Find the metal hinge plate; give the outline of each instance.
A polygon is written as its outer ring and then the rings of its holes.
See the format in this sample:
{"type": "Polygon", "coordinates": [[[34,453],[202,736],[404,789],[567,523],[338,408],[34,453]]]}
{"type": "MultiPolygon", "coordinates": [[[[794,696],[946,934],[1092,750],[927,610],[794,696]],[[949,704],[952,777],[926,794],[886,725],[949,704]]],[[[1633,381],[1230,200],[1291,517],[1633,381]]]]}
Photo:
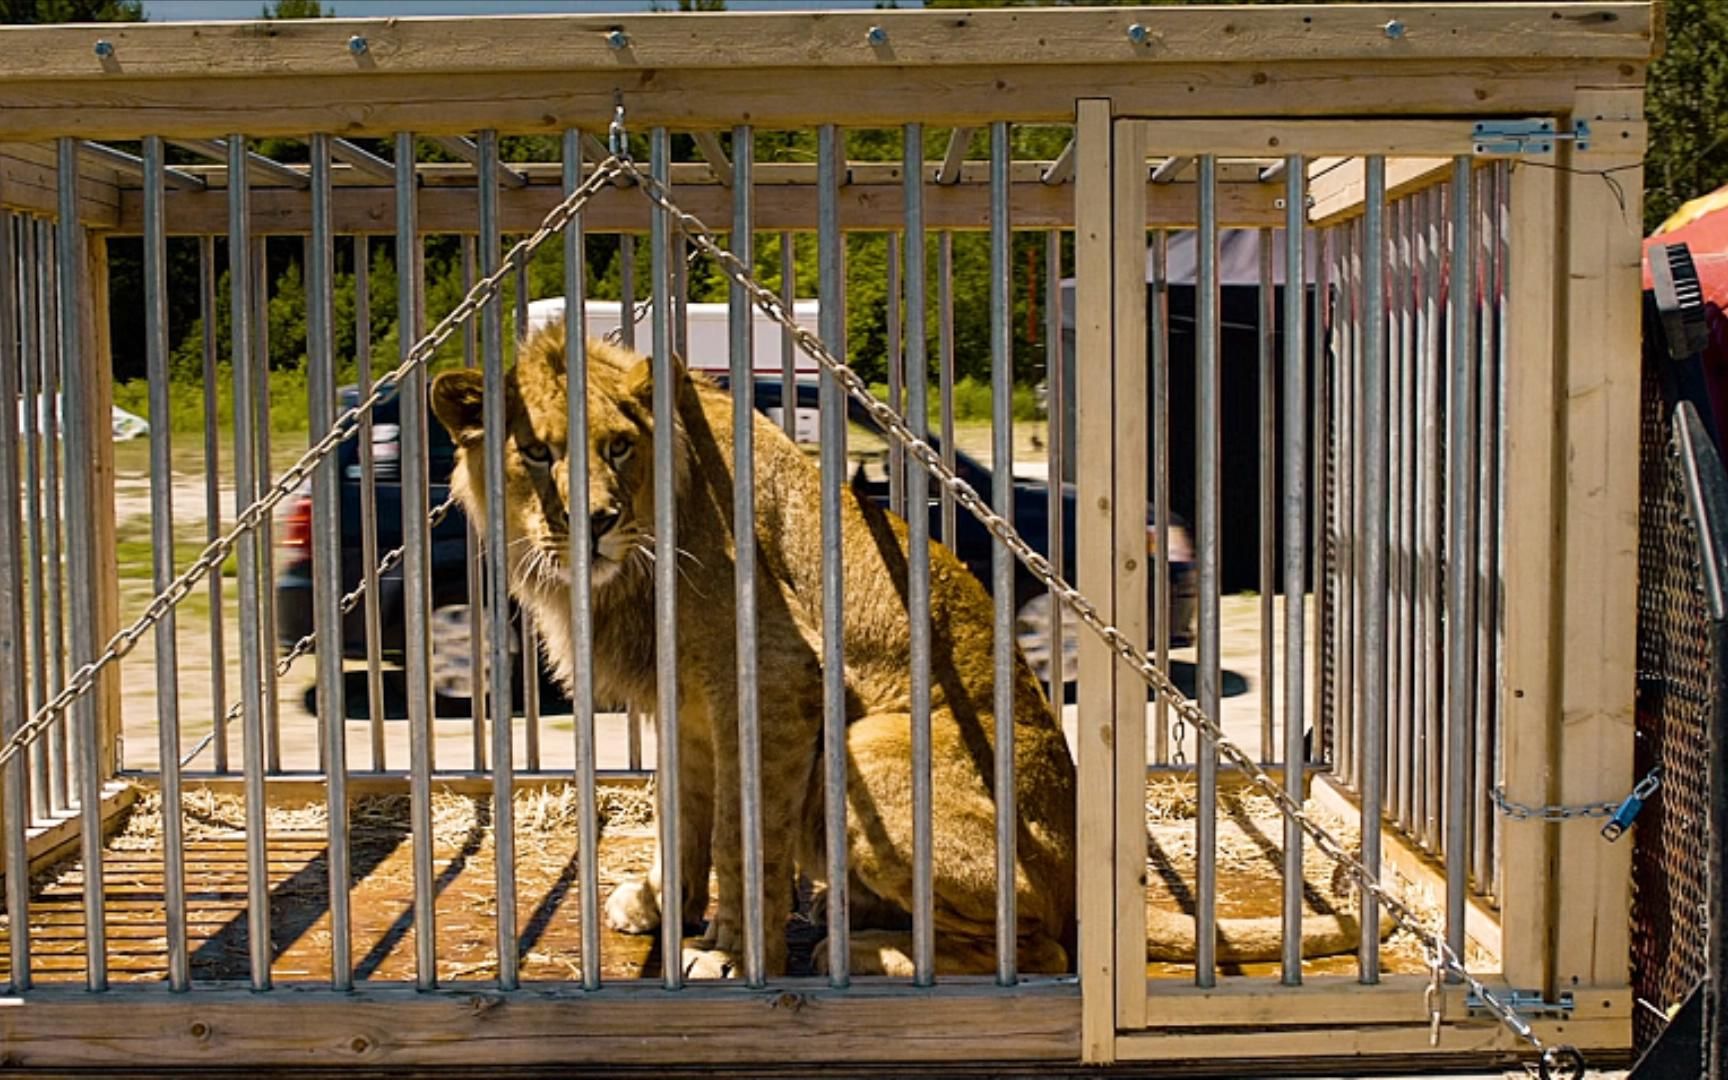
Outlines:
{"type": "MultiPolygon", "coordinates": [[[[1571,1016],[1575,1006],[1573,993],[1569,991],[1559,993],[1559,1001],[1549,1002],[1539,990],[1513,989],[1495,995],[1514,1012],[1525,1018],[1562,1018],[1571,1016]]],[[[1466,997],[1466,1008],[1474,1012],[1483,1009],[1481,1000],[1473,993],[1466,997]]]]}
{"type": "Polygon", "coordinates": [[[1511,156],[1551,154],[1559,141],[1572,141],[1576,150],[1585,151],[1590,147],[1590,131],[1588,123],[1582,120],[1575,121],[1571,131],[1560,131],[1558,122],[1552,118],[1502,119],[1478,121],[1472,126],[1473,151],[1477,155],[1511,156]]]}

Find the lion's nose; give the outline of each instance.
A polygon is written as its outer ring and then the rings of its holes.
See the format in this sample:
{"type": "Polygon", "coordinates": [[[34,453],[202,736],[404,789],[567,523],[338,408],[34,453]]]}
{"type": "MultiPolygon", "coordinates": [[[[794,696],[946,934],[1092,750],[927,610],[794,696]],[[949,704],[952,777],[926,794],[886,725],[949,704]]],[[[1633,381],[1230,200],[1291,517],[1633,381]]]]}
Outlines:
{"type": "Polygon", "coordinates": [[[620,518],[620,513],[616,510],[608,508],[591,511],[591,536],[596,552],[602,537],[614,527],[620,518]]]}

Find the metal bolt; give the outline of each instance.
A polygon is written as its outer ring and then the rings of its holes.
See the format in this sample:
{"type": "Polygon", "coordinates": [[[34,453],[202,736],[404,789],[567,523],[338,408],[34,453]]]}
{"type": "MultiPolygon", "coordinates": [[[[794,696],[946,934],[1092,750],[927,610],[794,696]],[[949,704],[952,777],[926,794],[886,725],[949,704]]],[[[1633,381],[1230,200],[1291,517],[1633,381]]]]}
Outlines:
{"type": "Polygon", "coordinates": [[[614,50],[621,50],[625,48],[629,45],[629,37],[621,30],[614,29],[607,34],[606,41],[610,48],[614,50]]]}
{"type": "Polygon", "coordinates": [[[114,47],[112,43],[104,38],[95,42],[94,48],[94,52],[97,57],[103,59],[108,59],[112,57],[114,53],[114,47]]]}
{"type": "Polygon", "coordinates": [[[886,45],[888,40],[888,32],[883,26],[871,26],[866,35],[868,43],[872,46],[879,47],[886,45]]]}
{"type": "Polygon", "coordinates": [[[1394,40],[1401,39],[1404,35],[1406,27],[1400,20],[1394,19],[1385,24],[1383,28],[1386,37],[1394,40]]]}
{"type": "Polygon", "coordinates": [[[348,41],[348,48],[351,53],[357,56],[367,53],[369,49],[369,44],[366,38],[357,34],[350,37],[348,41]]]}
{"type": "Polygon", "coordinates": [[[1147,28],[1143,24],[1135,23],[1129,26],[1126,31],[1128,39],[1136,45],[1145,45],[1149,39],[1150,34],[1147,28]]]}

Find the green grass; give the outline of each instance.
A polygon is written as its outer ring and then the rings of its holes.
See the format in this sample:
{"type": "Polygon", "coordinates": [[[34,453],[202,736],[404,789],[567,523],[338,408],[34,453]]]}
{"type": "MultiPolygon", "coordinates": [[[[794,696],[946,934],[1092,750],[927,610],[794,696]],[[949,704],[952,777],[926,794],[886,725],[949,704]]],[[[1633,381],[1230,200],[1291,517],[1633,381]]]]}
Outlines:
{"type": "MultiPolygon", "coordinates": [[[[953,387],[954,419],[960,422],[989,422],[993,416],[993,395],[990,383],[967,376],[956,381],[953,387]]],[[[1012,418],[1017,421],[1041,420],[1044,416],[1038,407],[1035,390],[1029,386],[1014,386],[1012,393],[1012,418]]],[[[937,387],[932,383],[929,395],[929,419],[932,424],[939,423],[941,415],[940,395],[937,387]]],[[[888,386],[878,383],[871,386],[872,393],[880,400],[888,401],[888,386]]]]}

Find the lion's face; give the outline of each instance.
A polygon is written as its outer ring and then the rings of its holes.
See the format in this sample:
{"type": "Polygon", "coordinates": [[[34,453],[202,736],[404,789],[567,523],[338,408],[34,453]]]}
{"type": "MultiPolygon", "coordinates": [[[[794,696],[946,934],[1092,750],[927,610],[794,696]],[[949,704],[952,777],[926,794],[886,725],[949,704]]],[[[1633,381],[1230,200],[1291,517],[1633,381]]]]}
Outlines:
{"type": "MultiPolygon", "coordinates": [[[[506,537],[513,592],[538,593],[568,588],[570,529],[580,530],[589,537],[593,586],[597,591],[631,575],[646,578],[653,552],[653,453],[651,372],[648,360],[595,342],[589,342],[589,432],[586,446],[588,490],[571,498],[569,445],[563,328],[554,325],[523,345],[518,363],[506,380],[506,437],[504,453],[506,537]]],[[[452,487],[479,528],[485,521],[486,491],[482,376],[475,370],[442,373],[432,384],[432,408],[459,446],[452,487]]]]}

